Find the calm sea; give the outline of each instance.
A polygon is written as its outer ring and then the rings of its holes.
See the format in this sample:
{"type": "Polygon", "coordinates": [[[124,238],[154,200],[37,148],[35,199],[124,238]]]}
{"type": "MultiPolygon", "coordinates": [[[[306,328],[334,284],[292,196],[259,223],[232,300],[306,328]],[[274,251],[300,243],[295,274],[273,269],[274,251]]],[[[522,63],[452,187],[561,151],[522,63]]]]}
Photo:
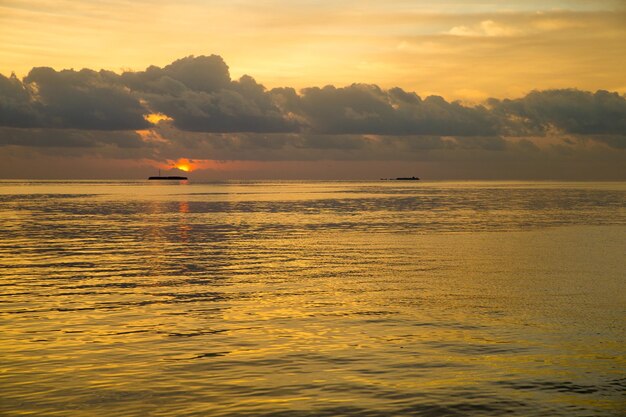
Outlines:
{"type": "Polygon", "coordinates": [[[1,181],[0,194],[0,415],[75,416],[596,416],[624,415],[626,404],[626,183],[486,182],[250,182],[204,183],[1,181]]]}

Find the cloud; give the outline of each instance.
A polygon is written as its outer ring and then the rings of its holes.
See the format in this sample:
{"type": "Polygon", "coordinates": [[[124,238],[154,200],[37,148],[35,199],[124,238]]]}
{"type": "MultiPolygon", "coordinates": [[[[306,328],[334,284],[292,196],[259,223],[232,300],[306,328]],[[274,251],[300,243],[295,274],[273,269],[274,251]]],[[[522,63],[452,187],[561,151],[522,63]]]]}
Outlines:
{"type": "Polygon", "coordinates": [[[503,125],[503,129],[513,134],[544,134],[554,128],[567,133],[586,135],[626,135],[626,99],[618,94],[601,90],[594,93],[570,89],[534,91],[522,98],[513,100],[502,100],[490,99],[488,103],[493,113],[503,125]]]}
{"type": "MultiPolygon", "coordinates": [[[[162,124],[152,130],[161,138],[167,138],[165,142],[152,142],[162,158],[174,159],[185,156],[199,159],[257,161],[312,160],[415,160],[435,151],[471,151],[500,152],[509,148],[509,142],[502,137],[472,137],[449,137],[421,135],[371,135],[349,134],[283,133],[264,134],[247,132],[241,133],[220,133],[184,132],[166,124],[162,124]]],[[[152,152],[152,148],[145,151],[152,152]]]]}
{"type": "Polygon", "coordinates": [[[519,35],[523,33],[520,29],[490,20],[482,20],[479,24],[472,26],[464,26],[466,25],[455,26],[445,33],[450,35],[459,36],[482,37],[480,36],[493,37],[506,37],[519,35]]]}
{"type": "Polygon", "coordinates": [[[41,124],[40,115],[37,108],[31,104],[30,93],[20,81],[13,74],[8,78],[0,74],[0,126],[25,127],[37,126],[41,124]]]}
{"type": "Polygon", "coordinates": [[[288,87],[269,90],[246,74],[237,80],[231,79],[228,67],[220,56],[185,57],[164,67],[151,66],[144,71],[116,73],[110,71],[70,70],[57,71],[46,67],[35,68],[21,81],[14,76],[0,76],[0,125],[9,128],[38,128],[35,140],[13,130],[5,130],[0,144],[32,146],[116,146],[120,148],[149,146],[183,145],[188,149],[201,146],[205,136],[179,134],[183,132],[211,133],[216,149],[263,149],[274,154],[289,148],[288,154],[301,153],[301,149],[322,153],[331,149],[343,152],[378,152],[387,155],[383,147],[388,146],[396,152],[427,147],[501,150],[505,147],[502,137],[551,137],[557,135],[571,135],[574,140],[590,140],[622,149],[626,140],[626,98],[616,93],[601,90],[594,93],[572,89],[534,91],[518,99],[488,99],[484,105],[466,105],[436,96],[421,97],[416,93],[397,88],[385,89],[369,84],[354,84],[344,87],[329,86],[304,88],[298,92],[288,87]],[[111,135],[118,142],[88,133],[96,131],[160,131],[159,141],[152,141],[150,134],[111,135]],[[51,133],[50,128],[67,130],[67,134],[51,133]]]}
{"type": "Polygon", "coordinates": [[[9,127],[0,127],[0,146],[12,145],[39,148],[84,148],[90,152],[99,147],[108,146],[112,146],[118,148],[122,152],[126,152],[130,149],[137,148],[142,148],[149,150],[150,144],[142,140],[140,135],[134,131],[99,131],[68,129],[54,129],[34,128],[28,129],[9,127]]]}
{"type": "Polygon", "coordinates": [[[125,72],[119,77],[122,83],[134,91],[162,94],[177,95],[188,89],[199,92],[211,93],[229,87],[231,81],[228,67],[221,57],[214,55],[209,56],[190,56],[177,60],[163,68],[151,66],[144,71],[132,72],[125,72]]]}
{"type": "Polygon", "coordinates": [[[32,69],[24,80],[24,88],[31,92],[31,108],[39,114],[39,118],[33,125],[41,127],[66,128],[92,130],[128,130],[145,128],[150,125],[144,118],[145,109],[131,92],[111,82],[112,74],[103,71],[99,73],[88,69],[78,71],[70,70],[56,71],[52,68],[41,67],[32,69]]]}
{"type": "Polygon", "coordinates": [[[308,123],[308,127],[312,132],[330,134],[376,134],[399,135],[460,135],[464,136],[481,135],[494,135],[495,131],[485,107],[465,107],[458,103],[450,103],[437,96],[431,96],[422,100],[418,95],[396,88],[385,91],[374,85],[354,84],[344,88],[331,87],[303,89],[300,95],[291,97],[286,103],[287,110],[298,115],[308,123]]]}
{"type": "Polygon", "coordinates": [[[297,131],[298,125],[283,114],[275,104],[264,86],[257,83],[252,77],[245,75],[235,82],[231,80],[228,67],[221,57],[215,55],[195,57],[191,56],[178,60],[163,68],[152,66],[141,72],[125,72],[118,81],[147,103],[151,110],[165,114],[173,119],[174,125],[181,129],[191,131],[229,132],[288,132],[297,131]]]}

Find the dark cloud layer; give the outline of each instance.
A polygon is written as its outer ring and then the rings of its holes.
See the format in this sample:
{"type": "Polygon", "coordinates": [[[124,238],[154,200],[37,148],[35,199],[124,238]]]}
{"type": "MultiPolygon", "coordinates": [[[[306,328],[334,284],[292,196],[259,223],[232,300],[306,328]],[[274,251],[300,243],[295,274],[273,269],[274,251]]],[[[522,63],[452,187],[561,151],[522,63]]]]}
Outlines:
{"type": "Polygon", "coordinates": [[[12,127],[29,127],[41,125],[40,115],[38,109],[38,104],[31,99],[31,95],[22,82],[16,78],[13,73],[9,79],[0,73],[0,125],[12,127]]]}
{"type": "MultiPolygon", "coordinates": [[[[153,126],[144,117],[151,113],[161,113],[169,117],[173,126],[181,131],[224,133],[298,133],[312,147],[326,147],[324,135],[371,135],[394,136],[463,137],[471,147],[480,136],[487,146],[498,147],[498,136],[547,136],[554,133],[589,136],[613,147],[626,147],[626,99],[618,94],[605,91],[589,92],[572,89],[535,91],[522,98],[511,100],[490,99],[482,106],[469,106],[434,96],[423,98],[414,93],[395,88],[384,90],[374,85],[356,84],[341,88],[332,86],[307,88],[297,92],[291,88],[267,89],[248,75],[232,81],[227,64],[218,55],[182,58],[162,68],[152,66],[143,71],[117,74],[110,71],[74,70],[57,71],[46,67],[35,68],[22,80],[0,75],[0,126],[16,128],[58,128],[78,130],[128,131],[144,129],[153,126]]],[[[11,140],[5,138],[2,143],[15,142],[15,134],[11,140]]]]}
{"type": "Polygon", "coordinates": [[[626,99],[618,94],[600,90],[594,94],[573,89],[559,90],[534,91],[523,98],[514,100],[501,100],[491,99],[487,102],[493,109],[494,116],[505,122],[514,134],[522,132],[531,133],[541,133],[550,127],[554,127],[567,133],[588,135],[593,134],[626,134],[626,99]]]}
{"type": "Polygon", "coordinates": [[[251,77],[245,75],[238,81],[231,80],[228,68],[220,56],[213,56],[188,57],[178,60],[163,68],[153,66],[142,72],[123,73],[116,81],[129,89],[136,95],[144,100],[148,111],[163,113],[172,118],[175,126],[182,130],[212,132],[294,132],[299,130],[299,126],[287,117],[276,105],[271,95],[251,77]]]}
{"type": "Polygon", "coordinates": [[[289,90],[273,90],[274,94],[289,94],[284,101],[287,105],[285,110],[301,115],[312,131],[320,133],[337,134],[438,135],[444,136],[457,135],[467,136],[480,135],[492,135],[496,133],[494,124],[484,107],[465,107],[457,103],[450,103],[437,96],[430,96],[423,100],[414,93],[408,93],[398,87],[385,91],[374,85],[354,84],[344,88],[331,87],[302,89],[300,96],[289,90]]]}
{"type": "MultiPolygon", "coordinates": [[[[94,130],[128,130],[145,128],[150,125],[143,117],[145,110],[138,98],[125,88],[112,82],[106,73],[84,69],[80,71],[64,70],[59,72],[47,67],[33,68],[23,82],[22,87],[28,96],[22,98],[21,106],[29,105],[30,113],[34,115],[29,126],[94,130]]],[[[20,126],[27,124],[23,118],[20,126]]]]}

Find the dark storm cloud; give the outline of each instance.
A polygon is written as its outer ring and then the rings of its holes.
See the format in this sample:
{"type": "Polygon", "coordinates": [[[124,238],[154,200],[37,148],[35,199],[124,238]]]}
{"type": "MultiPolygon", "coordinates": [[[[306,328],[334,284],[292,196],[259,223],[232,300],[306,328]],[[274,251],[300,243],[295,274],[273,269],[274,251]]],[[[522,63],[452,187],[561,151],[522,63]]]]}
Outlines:
{"type": "Polygon", "coordinates": [[[487,102],[493,109],[492,113],[504,124],[504,130],[510,130],[512,134],[527,133],[542,133],[553,127],[567,133],[587,135],[594,134],[626,135],[626,100],[618,94],[601,90],[594,93],[572,89],[534,91],[522,98],[513,100],[506,99],[502,100],[491,99],[487,102]]]}
{"type": "Polygon", "coordinates": [[[25,127],[37,126],[41,124],[39,112],[36,105],[31,102],[30,92],[25,87],[13,74],[8,78],[0,74],[0,126],[25,127]]]}
{"type": "Polygon", "coordinates": [[[151,66],[144,71],[134,72],[126,72],[121,75],[122,82],[134,91],[150,92],[160,94],[176,95],[187,89],[199,92],[209,93],[228,88],[231,80],[228,67],[221,57],[215,55],[195,57],[191,56],[180,59],[162,68],[151,66]]]}
{"type": "Polygon", "coordinates": [[[105,72],[101,73],[86,69],[78,71],[68,70],[58,71],[45,67],[41,67],[32,69],[24,80],[24,84],[31,93],[32,108],[40,114],[39,125],[47,127],[94,130],[129,130],[146,128],[150,125],[144,118],[145,108],[140,104],[139,100],[126,89],[112,83],[109,74],[105,72]]]}
{"type": "Polygon", "coordinates": [[[374,85],[354,84],[344,88],[329,86],[322,88],[307,88],[302,90],[300,95],[285,101],[290,105],[286,109],[299,115],[307,121],[311,130],[319,133],[340,134],[437,135],[447,136],[452,135],[472,136],[477,135],[492,135],[496,133],[495,125],[486,109],[482,107],[465,107],[457,103],[450,103],[437,96],[430,96],[423,100],[415,94],[406,92],[399,88],[386,91],[374,85]]]}
{"type": "MultiPolygon", "coordinates": [[[[405,149],[464,148],[468,149],[503,150],[504,142],[500,137],[551,136],[558,134],[602,142],[614,148],[625,148],[626,139],[626,99],[616,93],[601,91],[594,93],[571,89],[535,91],[519,99],[490,99],[482,106],[468,106],[436,96],[422,97],[398,88],[386,90],[374,85],[356,84],[340,88],[333,86],[306,88],[297,93],[292,87],[268,90],[248,75],[232,81],[227,65],[220,56],[184,57],[164,67],[151,66],[144,71],[117,74],[111,71],[73,70],[56,71],[45,67],[35,68],[21,81],[14,77],[0,76],[0,126],[19,128],[56,128],[80,131],[127,131],[154,128],[144,117],[151,113],[161,113],[172,119],[166,122],[181,131],[197,132],[271,134],[275,136],[257,135],[254,140],[237,138],[247,145],[279,150],[286,142],[294,149],[330,149],[357,150],[387,142],[405,149]],[[373,143],[369,135],[379,136],[373,143]],[[395,142],[388,138],[401,137],[395,142]]],[[[75,138],[72,133],[64,143],[61,135],[53,135],[61,146],[85,146],[85,139],[75,138]]],[[[169,135],[168,139],[180,138],[191,149],[195,144],[181,135],[169,135]]],[[[18,137],[14,133],[1,139],[0,143],[15,143],[18,137]]],[[[119,147],[139,145],[131,139],[126,143],[119,143],[119,147]]]]}
{"type": "Polygon", "coordinates": [[[204,132],[295,132],[299,130],[297,123],[289,120],[273,103],[268,95],[263,92],[257,94],[253,91],[246,91],[242,84],[254,83],[254,80],[248,81],[249,77],[232,83],[232,88],[210,93],[200,91],[186,90],[176,95],[166,95],[148,94],[144,96],[153,111],[165,114],[173,119],[173,124],[181,130],[204,132]]]}
{"type": "Polygon", "coordinates": [[[236,81],[231,81],[228,67],[220,56],[187,57],[179,60],[163,68],[153,66],[142,72],[128,72],[121,75],[120,82],[145,100],[152,111],[165,114],[172,118],[175,126],[183,130],[213,132],[294,132],[299,130],[299,126],[279,109],[266,89],[249,76],[244,76],[236,81]]]}

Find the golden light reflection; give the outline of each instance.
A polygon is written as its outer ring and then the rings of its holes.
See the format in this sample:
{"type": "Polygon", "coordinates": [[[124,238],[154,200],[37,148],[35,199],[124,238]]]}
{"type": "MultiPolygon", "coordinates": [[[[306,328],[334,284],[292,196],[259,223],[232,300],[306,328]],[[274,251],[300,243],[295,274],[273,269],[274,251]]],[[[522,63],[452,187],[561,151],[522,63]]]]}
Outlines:
{"type": "Polygon", "coordinates": [[[174,120],[170,117],[162,113],[149,113],[151,114],[144,115],[144,119],[153,124],[157,124],[162,121],[170,121],[174,120]]]}
{"type": "Polygon", "coordinates": [[[162,136],[159,132],[153,129],[144,129],[142,130],[135,130],[135,133],[139,136],[141,140],[147,143],[166,143],[169,141],[162,136]]]}
{"type": "Polygon", "coordinates": [[[189,212],[189,205],[188,201],[179,201],[178,206],[178,211],[180,215],[179,220],[179,235],[180,241],[186,243],[189,241],[189,237],[191,230],[191,225],[189,224],[186,216],[189,212]]]}
{"type": "MultiPolygon", "coordinates": [[[[580,406],[590,410],[590,415],[617,415],[622,402],[618,389],[622,387],[620,289],[622,285],[621,250],[625,235],[621,226],[572,226],[546,229],[474,230],[471,221],[489,221],[492,215],[455,204],[449,212],[419,213],[425,229],[406,233],[379,233],[341,226],[348,217],[356,222],[354,211],[325,210],[319,217],[301,210],[242,210],[243,206],[218,211],[206,202],[231,203],[234,198],[252,204],[263,196],[272,204],[288,204],[289,194],[304,204],[308,194],[316,201],[338,186],[206,184],[196,188],[208,194],[171,192],[172,187],[158,185],[137,200],[135,186],[103,200],[106,195],[84,197],[70,203],[117,207],[120,200],[136,210],[133,215],[140,221],[134,227],[128,227],[128,216],[111,216],[109,210],[95,211],[80,227],[51,229],[33,237],[30,251],[8,251],[10,266],[3,290],[11,302],[2,311],[13,325],[0,324],[0,345],[6,359],[0,362],[0,371],[8,383],[1,385],[6,395],[18,399],[0,407],[24,414],[62,414],[70,401],[80,411],[72,415],[90,416],[94,410],[112,414],[146,415],[157,405],[163,414],[175,414],[184,408],[200,415],[246,413],[250,410],[268,414],[289,403],[289,410],[316,409],[320,403],[358,403],[363,410],[391,409],[390,415],[402,414],[389,400],[389,394],[412,401],[408,406],[430,411],[432,398],[441,399],[441,411],[459,409],[459,392],[477,407],[495,407],[502,397],[504,414],[518,403],[565,411],[554,415],[566,415],[580,406]],[[163,390],[192,385],[197,391],[183,392],[154,405],[145,399],[159,399],[152,386],[163,390]],[[80,231],[93,221],[115,241],[87,238],[80,231]],[[52,242],[64,251],[53,261],[50,252],[50,233],[59,233],[52,242]],[[429,222],[436,222],[437,232],[429,232],[429,222]],[[60,392],[60,398],[50,400],[50,392],[60,392]],[[615,242],[616,251],[601,243],[615,242]],[[176,364],[168,379],[163,374],[176,364]],[[247,231],[263,231],[251,238],[247,231]],[[137,380],[147,387],[137,390],[137,380]]],[[[365,222],[377,218],[389,221],[385,213],[359,214],[365,222]]],[[[11,215],[11,220],[33,223],[32,215],[11,215]]],[[[344,208],[348,198],[333,191],[344,208]]],[[[7,251],[25,239],[17,235],[7,251]]],[[[473,187],[465,182],[452,184],[460,189],[473,187]]],[[[67,222],[66,212],[59,210],[59,221],[67,222]]],[[[409,213],[397,220],[405,224],[409,213]]]]}

